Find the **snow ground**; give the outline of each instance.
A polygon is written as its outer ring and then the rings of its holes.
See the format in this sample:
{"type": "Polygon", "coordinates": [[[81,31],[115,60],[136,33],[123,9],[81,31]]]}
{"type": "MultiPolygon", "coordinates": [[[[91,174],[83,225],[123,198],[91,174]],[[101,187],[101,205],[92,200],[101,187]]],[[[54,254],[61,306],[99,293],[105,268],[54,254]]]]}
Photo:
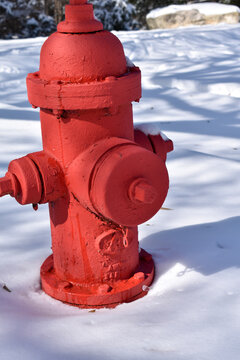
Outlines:
{"type": "MultiPolygon", "coordinates": [[[[50,237],[47,206],[41,206],[35,213],[30,206],[22,207],[9,197],[0,198],[0,279],[12,290],[11,294],[0,287],[0,360],[56,359],[60,360],[99,359],[218,360],[238,360],[240,350],[240,208],[239,204],[240,152],[240,49],[239,45],[240,25],[219,25],[158,31],[126,32],[116,33],[123,43],[127,57],[142,69],[143,97],[140,104],[134,104],[135,122],[140,126],[162,130],[174,141],[175,149],[168,157],[167,165],[169,170],[171,186],[164,206],[173,210],[161,211],[153,218],[138,228],[141,246],[152,253],[156,264],[156,275],[155,280],[147,296],[133,303],[120,305],[114,310],[102,309],[93,313],[65,305],[50,298],[41,291],[39,284],[39,267],[50,251],[50,237]]],[[[38,111],[31,108],[27,101],[25,76],[38,68],[39,51],[44,38],[22,40],[0,41],[0,175],[4,175],[10,160],[41,149],[40,125],[38,119],[38,111]]]]}

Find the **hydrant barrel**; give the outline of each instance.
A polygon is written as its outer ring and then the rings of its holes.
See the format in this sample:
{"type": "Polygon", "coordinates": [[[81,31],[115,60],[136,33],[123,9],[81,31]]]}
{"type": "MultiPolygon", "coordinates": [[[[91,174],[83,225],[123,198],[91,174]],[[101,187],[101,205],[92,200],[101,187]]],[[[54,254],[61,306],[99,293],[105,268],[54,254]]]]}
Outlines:
{"type": "Polygon", "coordinates": [[[43,290],[52,297],[66,303],[81,307],[113,307],[120,303],[132,301],[146,295],[154,276],[154,265],[151,255],[139,248],[137,226],[152,217],[161,207],[168,193],[169,180],[165,163],[167,152],[172,151],[172,141],[164,140],[160,134],[146,135],[139,130],[135,131],[133,125],[132,102],[141,99],[141,74],[140,69],[127,63],[122,45],[116,36],[104,30],[102,24],[94,18],[92,5],[85,0],[70,0],[70,4],[66,5],[65,20],[58,25],[57,31],[46,40],[41,49],[39,70],[27,76],[28,100],[35,107],[39,107],[42,133],[43,150],[12,161],[4,178],[0,179],[0,196],[10,194],[21,204],[49,204],[52,242],[52,254],[44,262],[41,268],[41,282],[43,290]]]}

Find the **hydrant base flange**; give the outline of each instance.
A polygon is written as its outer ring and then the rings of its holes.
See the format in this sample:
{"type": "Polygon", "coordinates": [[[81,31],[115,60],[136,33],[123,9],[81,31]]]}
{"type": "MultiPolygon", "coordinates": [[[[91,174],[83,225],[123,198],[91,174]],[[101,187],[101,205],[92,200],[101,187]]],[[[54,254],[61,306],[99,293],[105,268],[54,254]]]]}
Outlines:
{"type": "Polygon", "coordinates": [[[142,249],[140,253],[139,265],[134,274],[128,279],[114,281],[106,283],[80,284],[74,283],[59,279],[55,273],[53,259],[53,255],[49,256],[42,265],[41,270],[41,277],[42,287],[45,292],[52,297],[65,303],[82,308],[101,308],[105,307],[112,308],[121,303],[134,301],[146,295],[153,280],[154,276],[154,263],[151,255],[142,249]]]}

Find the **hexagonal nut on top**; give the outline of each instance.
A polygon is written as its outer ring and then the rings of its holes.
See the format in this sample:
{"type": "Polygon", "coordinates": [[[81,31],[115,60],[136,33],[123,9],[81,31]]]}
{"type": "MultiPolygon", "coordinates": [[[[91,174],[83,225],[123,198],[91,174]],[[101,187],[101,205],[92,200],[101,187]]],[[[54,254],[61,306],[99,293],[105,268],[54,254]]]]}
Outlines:
{"type": "Polygon", "coordinates": [[[157,192],[155,188],[151,185],[144,179],[135,179],[131,184],[129,188],[129,195],[130,199],[134,202],[139,202],[147,204],[150,204],[154,202],[157,196],[157,192]]]}

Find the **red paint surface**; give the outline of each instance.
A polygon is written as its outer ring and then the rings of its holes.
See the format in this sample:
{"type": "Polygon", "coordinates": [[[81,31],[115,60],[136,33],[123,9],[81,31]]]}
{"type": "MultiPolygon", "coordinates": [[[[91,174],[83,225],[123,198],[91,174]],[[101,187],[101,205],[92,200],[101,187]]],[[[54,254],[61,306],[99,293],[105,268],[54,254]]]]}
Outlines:
{"type": "Polygon", "coordinates": [[[43,45],[40,58],[40,71],[27,76],[28,95],[30,103],[35,107],[40,107],[40,115],[42,132],[43,150],[11,162],[6,176],[0,180],[0,196],[9,194],[22,204],[33,203],[36,210],[38,203],[49,203],[53,254],[43,264],[41,270],[41,278],[43,290],[52,297],[70,304],[82,307],[113,307],[120,303],[132,301],[146,294],[154,275],[154,266],[151,256],[143,250],[139,253],[137,226],[152,217],[161,207],[167,194],[169,182],[165,162],[167,152],[172,150],[172,141],[165,143],[160,135],[148,136],[133,128],[132,108],[131,101],[138,101],[141,95],[140,70],[136,67],[128,68],[121,43],[114,35],[102,30],[101,24],[93,19],[92,7],[83,0],[72,0],[66,11],[66,21],[58,25],[58,32],[50,36],[43,45]]]}

